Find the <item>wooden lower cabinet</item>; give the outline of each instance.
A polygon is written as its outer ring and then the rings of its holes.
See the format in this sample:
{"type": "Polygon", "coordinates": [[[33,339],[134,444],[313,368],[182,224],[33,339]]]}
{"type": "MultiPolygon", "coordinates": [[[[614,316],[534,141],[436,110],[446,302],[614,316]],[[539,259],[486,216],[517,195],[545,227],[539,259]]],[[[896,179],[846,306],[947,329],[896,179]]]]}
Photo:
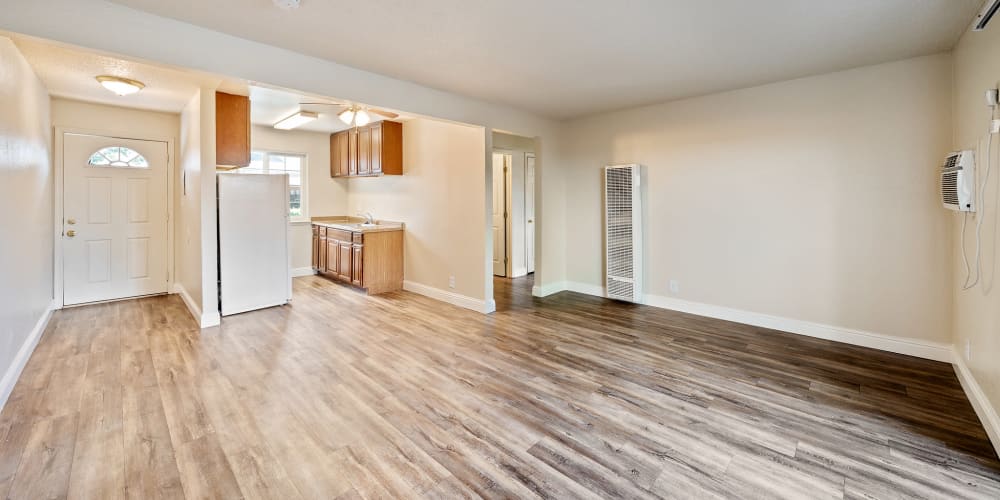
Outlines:
{"type": "Polygon", "coordinates": [[[367,233],[346,231],[313,224],[313,267],[319,274],[363,288],[370,294],[374,294],[401,290],[403,278],[403,231],[384,231],[367,233]]]}
{"type": "Polygon", "coordinates": [[[312,226],[312,256],[311,265],[314,271],[319,269],[319,258],[320,254],[319,249],[319,226],[312,226]]]}
{"type": "Polygon", "coordinates": [[[337,277],[342,280],[348,282],[352,281],[352,276],[353,268],[352,261],[353,253],[352,249],[353,245],[350,241],[338,241],[338,256],[337,277]]]}
{"type": "Polygon", "coordinates": [[[327,238],[325,247],[326,251],[323,260],[325,264],[324,272],[330,274],[335,275],[337,274],[339,259],[338,254],[339,246],[339,242],[333,239],[327,238]]]}
{"type": "Polygon", "coordinates": [[[315,270],[318,272],[326,272],[326,268],[327,264],[326,259],[327,254],[326,249],[327,240],[326,237],[325,228],[319,228],[318,234],[314,234],[314,252],[318,253],[312,257],[315,263],[315,270]]]}
{"type": "Polygon", "coordinates": [[[363,286],[363,245],[359,244],[354,244],[352,247],[352,264],[351,283],[356,286],[363,286]]]}

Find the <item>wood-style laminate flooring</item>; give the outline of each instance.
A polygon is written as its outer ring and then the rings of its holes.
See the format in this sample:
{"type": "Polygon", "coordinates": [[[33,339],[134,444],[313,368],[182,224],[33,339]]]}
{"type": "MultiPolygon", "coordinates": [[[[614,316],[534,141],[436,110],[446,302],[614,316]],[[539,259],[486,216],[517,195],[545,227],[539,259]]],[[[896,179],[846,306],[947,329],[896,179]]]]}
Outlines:
{"type": "Polygon", "coordinates": [[[293,305],[225,318],[223,326],[199,331],[178,296],[155,297],[62,310],[55,315],[0,417],[0,495],[19,499],[70,498],[530,498],[1000,498],[1000,463],[949,365],[726,322],[571,293],[535,300],[528,280],[496,280],[499,312],[486,316],[406,292],[370,297],[320,277],[296,278],[293,305]]]}

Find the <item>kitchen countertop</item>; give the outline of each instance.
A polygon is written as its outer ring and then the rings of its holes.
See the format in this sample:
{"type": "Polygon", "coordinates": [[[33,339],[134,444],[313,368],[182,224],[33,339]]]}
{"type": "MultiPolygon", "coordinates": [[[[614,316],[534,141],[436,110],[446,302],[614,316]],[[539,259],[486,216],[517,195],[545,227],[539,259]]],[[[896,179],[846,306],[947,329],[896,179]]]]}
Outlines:
{"type": "Polygon", "coordinates": [[[324,217],[311,217],[311,224],[347,231],[365,233],[395,231],[400,231],[405,228],[405,224],[401,222],[382,220],[376,219],[377,226],[367,227],[360,226],[366,220],[360,217],[342,216],[328,216],[324,217]]]}

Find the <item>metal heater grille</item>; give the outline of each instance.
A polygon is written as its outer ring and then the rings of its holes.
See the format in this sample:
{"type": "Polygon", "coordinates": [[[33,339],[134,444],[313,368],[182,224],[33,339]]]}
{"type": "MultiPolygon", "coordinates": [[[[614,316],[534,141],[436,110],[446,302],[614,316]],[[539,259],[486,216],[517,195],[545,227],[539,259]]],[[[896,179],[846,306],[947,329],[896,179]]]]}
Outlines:
{"type": "Polygon", "coordinates": [[[606,264],[607,268],[606,285],[608,298],[639,302],[639,290],[637,277],[638,249],[639,209],[638,189],[639,165],[606,166],[605,176],[606,264]]]}

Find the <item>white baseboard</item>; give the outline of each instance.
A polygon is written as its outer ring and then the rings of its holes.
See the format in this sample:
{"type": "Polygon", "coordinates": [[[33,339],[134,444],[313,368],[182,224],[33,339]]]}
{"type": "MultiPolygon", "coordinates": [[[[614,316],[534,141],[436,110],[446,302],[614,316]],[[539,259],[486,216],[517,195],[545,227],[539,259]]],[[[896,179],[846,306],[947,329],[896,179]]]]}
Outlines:
{"type": "Polygon", "coordinates": [[[999,456],[1000,454],[1000,417],[967,366],[961,354],[955,348],[952,358],[952,363],[958,378],[966,394],[999,456]]]}
{"type": "Polygon", "coordinates": [[[567,290],[567,286],[566,282],[555,282],[539,286],[537,285],[532,287],[532,295],[536,297],[543,297],[567,290]]]}
{"type": "Polygon", "coordinates": [[[54,310],[57,309],[57,303],[53,300],[47,307],[23,343],[0,381],[0,410],[3,409],[19,378],[42,336],[48,324],[54,310]]]}
{"type": "Polygon", "coordinates": [[[410,281],[404,281],[403,286],[404,290],[416,293],[461,307],[483,313],[490,313],[496,311],[496,305],[494,300],[485,300],[477,299],[426,285],[410,281]]]}
{"type": "MultiPolygon", "coordinates": [[[[702,303],[655,295],[645,295],[643,304],[687,313],[818,338],[938,361],[952,362],[952,349],[951,344],[913,339],[835,326],[702,303]]],[[[568,282],[564,285],[567,290],[590,295],[604,296],[603,286],[573,282],[568,282]]]]}
{"type": "Polygon", "coordinates": [[[312,267],[302,267],[298,268],[291,268],[291,275],[293,278],[298,277],[315,275],[316,273],[312,267]]]}
{"type": "Polygon", "coordinates": [[[185,304],[195,320],[199,323],[199,328],[206,328],[219,325],[221,324],[221,316],[218,311],[203,313],[200,307],[195,302],[184,287],[178,282],[174,282],[173,293],[180,295],[185,304]]]}

